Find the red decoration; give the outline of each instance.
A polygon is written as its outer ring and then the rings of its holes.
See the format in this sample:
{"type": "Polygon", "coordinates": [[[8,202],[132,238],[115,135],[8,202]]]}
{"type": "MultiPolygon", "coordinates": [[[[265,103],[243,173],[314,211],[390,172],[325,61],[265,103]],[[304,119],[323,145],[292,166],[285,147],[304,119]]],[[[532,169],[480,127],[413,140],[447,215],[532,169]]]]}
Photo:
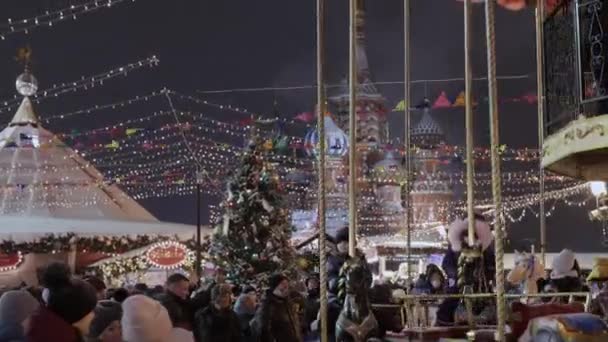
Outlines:
{"type": "Polygon", "coordinates": [[[512,11],[518,11],[524,9],[528,4],[529,0],[497,0],[497,3],[504,8],[505,8],[512,11]]]}
{"type": "Polygon", "coordinates": [[[183,265],[187,260],[190,253],[189,249],[185,245],[176,242],[166,241],[154,245],[147,251],[146,256],[149,262],[154,266],[166,269],[177,268],[183,265]]]}
{"type": "Polygon", "coordinates": [[[9,254],[0,253],[0,271],[6,271],[16,269],[19,265],[22,262],[23,258],[20,252],[9,254]]]}
{"type": "Polygon", "coordinates": [[[432,107],[433,109],[440,108],[448,108],[453,106],[447,97],[447,96],[445,91],[442,91],[439,96],[435,101],[432,107]]]}

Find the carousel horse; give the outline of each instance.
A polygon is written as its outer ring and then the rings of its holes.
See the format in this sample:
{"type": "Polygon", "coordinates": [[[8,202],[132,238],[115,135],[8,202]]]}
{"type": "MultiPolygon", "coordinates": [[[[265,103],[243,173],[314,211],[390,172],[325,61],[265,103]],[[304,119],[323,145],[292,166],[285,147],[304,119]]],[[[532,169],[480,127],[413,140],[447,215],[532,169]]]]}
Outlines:
{"type": "Polygon", "coordinates": [[[368,295],[372,281],[372,273],[367,263],[364,255],[359,255],[347,260],[340,271],[341,275],[340,294],[344,296],[344,303],[336,324],[336,342],[361,342],[377,340],[378,328],[378,323],[372,311],[368,295]]]}
{"type": "MultiPolygon", "coordinates": [[[[515,251],[515,264],[512,270],[508,274],[506,280],[513,285],[519,285],[521,290],[520,293],[525,295],[538,293],[538,288],[537,281],[544,277],[544,267],[539,258],[537,258],[533,253],[521,252],[515,251]]],[[[522,298],[521,300],[524,304],[529,302],[529,298],[522,298]]]]}
{"type": "MultiPolygon", "coordinates": [[[[468,241],[468,223],[467,219],[453,221],[448,230],[448,247],[442,263],[442,268],[448,278],[448,293],[485,293],[492,292],[492,285],[495,273],[493,242],[493,235],[490,226],[483,216],[475,214],[474,235],[475,241],[468,241]]],[[[437,314],[437,323],[440,325],[467,324],[466,302],[455,299],[446,299],[442,303],[437,314]]],[[[472,301],[473,318],[477,323],[490,324],[495,320],[495,309],[491,300],[477,299],[472,301]]]]}

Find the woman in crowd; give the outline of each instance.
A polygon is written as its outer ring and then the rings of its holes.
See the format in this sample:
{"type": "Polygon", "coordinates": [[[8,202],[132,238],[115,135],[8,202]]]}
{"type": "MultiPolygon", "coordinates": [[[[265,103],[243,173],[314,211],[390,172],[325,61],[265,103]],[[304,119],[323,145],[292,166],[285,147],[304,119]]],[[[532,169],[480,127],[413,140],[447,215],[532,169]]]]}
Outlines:
{"type": "Polygon", "coordinates": [[[122,332],[120,323],[122,316],[122,311],[121,304],[117,302],[109,300],[105,300],[98,303],[94,311],[95,316],[90,327],[87,342],[122,342],[122,332]]]}
{"type": "Polygon", "coordinates": [[[20,342],[25,341],[25,337],[24,326],[32,314],[40,307],[40,303],[28,292],[23,290],[5,292],[0,298],[0,341],[20,342]]]}
{"type": "Polygon", "coordinates": [[[50,265],[43,275],[45,290],[44,298],[46,302],[46,307],[41,307],[31,316],[29,327],[26,332],[27,342],[46,342],[50,341],[73,342],[81,342],[88,335],[91,322],[94,317],[94,310],[97,304],[97,292],[90,284],[80,279],[72,277],[64,271],[66,267],[50,265]]]}

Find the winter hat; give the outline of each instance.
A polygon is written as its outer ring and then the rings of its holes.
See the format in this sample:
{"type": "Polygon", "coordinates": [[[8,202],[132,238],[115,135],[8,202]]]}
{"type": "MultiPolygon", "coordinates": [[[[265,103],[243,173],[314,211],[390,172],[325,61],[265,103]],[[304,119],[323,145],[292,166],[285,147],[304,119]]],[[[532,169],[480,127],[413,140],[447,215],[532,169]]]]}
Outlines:
{"type": "Polygon", "coordinates": [[[20,290],[19,290],[5,292],[0,298],[0,322],[6,323],[11,322],[20,324],[34,312],[39,308],[40,304],[29,292],[20,290]]]}
{"type": "Polygon", "coordinates": [[[106,289],[106,285],[105,284],[100,278],[93,276],[88,276],[84,278],[84,280],[93,286],[97,292],[100,292],[105,290],[106,289]]]}
{"type": "Polygon", "coordinates": [[[595,258],[593,268],[586,281],[599,281],[603,282],[608,280],[608,258],[597,257],[599,258],[595,258]]]}
{"type": "Polygon", "coordinates": [[[128,342],[161,342],[170,341],[170,337],[172,329],[172,324],[167,310],[158,302],[150,298],[143,295],[135,295],[126,299],[122,304],[123,312],[121,323],[122,325],[123,339],[128,342]]]}
{"type": "Polygon", "coordinates": [[[53,262],[45,266],[39,267],[37,270],[38,282],[43,288],[41,296],[45,304],[48,304],[49,294],[49,284],[55,284],[58,279],[69,279],[71,275],[70,269],[65,263],[57,262],[53,262]]]}
{"type": "Polygon", "coordinates": [[[334,240],[336,245],[342,242],[348,242],[349,240],[349,231],[348,227],[343,227],[339,229],[334,240]]]}
{"type": "Polygon", "coordinates": [[[578,277],[578,272],[574,268],[576,261],[575,255],[572,251],[568,249],[564,249],[553,259],[552,266],[552,271],[550,277],[552,279],[561,279],[567,277],[578,277]]]}
{"type": "Polygon", "coordinates": [[[62,280],[62,282],[50,285],[47,305],[48,309],[52,311],[70,324],[76,323],[93,311],[97,304],[97,297],[95,289],[88,283],[80,279],[74,278],[62,280]]]}
{"type": "Polygon", "coordinates": [[[120,321],[122,317],[122,309],[121,304],[113,301],[108,300],[104,300],[99,302],[95,308],[94,312],[95,316],[91,323],[89,333],[89,337],[94,338],[98,338],[103,332],[112,322],[116,321],[120,321]]]}
{"type": "Polygon", "coordinates": [[[272,291],[283,281],[288,279],[289,278],[282,274],[275,274],[270,277],[268,282],[269,288],[272,291]]]}

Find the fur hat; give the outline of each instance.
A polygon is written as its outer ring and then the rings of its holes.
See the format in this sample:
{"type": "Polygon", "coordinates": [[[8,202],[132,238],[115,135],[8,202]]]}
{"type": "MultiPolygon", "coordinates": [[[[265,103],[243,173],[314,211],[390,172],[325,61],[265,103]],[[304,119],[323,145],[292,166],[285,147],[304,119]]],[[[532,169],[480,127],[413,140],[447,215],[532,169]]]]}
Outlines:
{"type": "Polygon", "coordinates": [[[271,276],[268,281],[269,289],[272,291],[282,282],[285,280],[289,280],[289,278],[282,274],[275,274],[271,276]]]}
{"type": "Polygon", "coordinates": [[[150,298],[143,295],[135,295],[126,299],[122,304],[123,314],[121,322],[122,326],[123,338],[125,341],[148,342],[168,342],[171,338],[172,324],[167,310],[158,302],[150,298]]]}
{"type": "Polygon", "coordinates": [[[338,231],[335,238],[334,237],[334,241],[336,245],[342,242],[348,242],[349,240],[349,228],[347,227],[343,227],[338,230],[338,231]]]}
{"type": "Polygon", "coordinates": [[[67,322],[71,324],[75,323],[79,321],[90,313],[95,309],[97,302],[97,297],[95,289],[88,283],[82,280],[75,278],[67,280],[65,284],[49,288],[49,292],[47,308],[62,318],[67,322]]]}
{"type": "Polygon", "coordinates": [[[0,322],[6,323],[10,322],[20,324],[40,307],[40,303],[28,292],[23,290],[16,290],[14,291],[6,291],[0,298],[0,322]]]}
{"type": "Polygon", "coordinates": [[[578,277],[578,273],[575,267],[576,263],[576,259],[574,253],[568,249],[564,249],[553,259],[552,264],[552,271],[550,277],[552,279],[561,279],[567,277],[578,277]]]}
{"type": "Polygon", "coordinates": [[[122,316],[122,309],[121,304],[113,301],[108,300],[104,300],[99,302],[94,310],[95,316],[90,326],[89,335],[90,338],[98,338],[111,323],[115,321],[120,321],[122,316]]]}
{"type": "MultiPolygon", "coordinates": [[[[458,219],[450,225],[448,232],[448,240],[453,251],[458,252],[462,250],[462,235],[465,234],[468,228],[468,219],[460,220],[462,219],[458,219]]],[[[476,237],[481,244],[483,250],[486,250],[491,245],[494,240],[494,237],[490,225],[484,220],[476,219],[475,224],[475,231],[476,237]]]]}

